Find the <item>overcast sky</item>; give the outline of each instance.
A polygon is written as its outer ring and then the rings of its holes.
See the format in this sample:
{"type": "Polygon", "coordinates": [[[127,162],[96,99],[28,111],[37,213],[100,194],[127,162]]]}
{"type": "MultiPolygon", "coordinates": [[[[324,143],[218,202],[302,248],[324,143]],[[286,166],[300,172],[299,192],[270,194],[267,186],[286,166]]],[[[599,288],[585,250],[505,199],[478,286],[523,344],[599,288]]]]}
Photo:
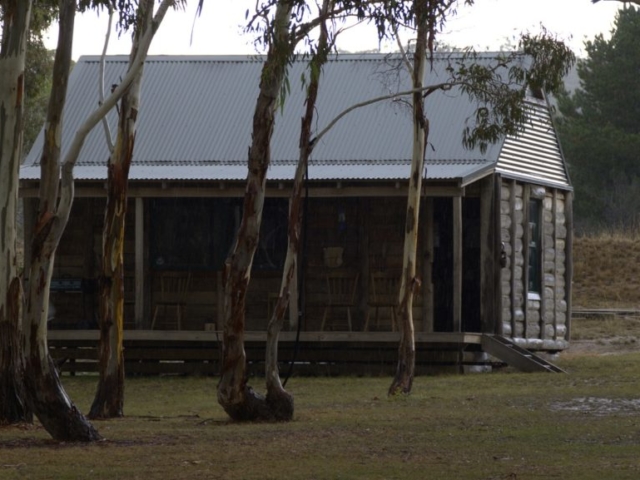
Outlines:
{"type": "MultiPolygon", "coordinates": [[[[601,33],[608,36],[612,28],[616,10],[623,5],[615,1],[603,1],[594,5],[588,0],[476,0],[474,7],[460,7],[457,16],[448,23],[446,30],[438,39],[444,43],[461,47],[472,46],[481,50],[495,50],[522,31],[539,32],[541,24],[567,42],[578,55],[583,54],[584,39],[593,39],[596,34],[601,33]]],[[[243,34],[241,28],[247,8],[252,8],[256,0],[205,0],[203,15],[195,19],[196,0],[188,0],[188,7],[179,11],[169,11],[151,47],[150,54],[255,54],[251,36],[243,34]]],[[[77,18],[73,58],[77,59],[80,55],[100,55],[103,46],[107,17],[103,14],[99,17],[94,13],[86,13],[77,18]]],[[[338,48],[353,52],[379,48],[375,32],[371,27],[357,27],[339,36],[338,48]]],[[[108,54],[128,54],[131,42],[126,34],[122,39],[113,34],[108,54]]],[[[48,42],[50,48],[55,48],[56,34],[55,28],[50,31],[48,42]]],[[[383,51],[395,50],[395,44],[381,45],[383,51]]]]}

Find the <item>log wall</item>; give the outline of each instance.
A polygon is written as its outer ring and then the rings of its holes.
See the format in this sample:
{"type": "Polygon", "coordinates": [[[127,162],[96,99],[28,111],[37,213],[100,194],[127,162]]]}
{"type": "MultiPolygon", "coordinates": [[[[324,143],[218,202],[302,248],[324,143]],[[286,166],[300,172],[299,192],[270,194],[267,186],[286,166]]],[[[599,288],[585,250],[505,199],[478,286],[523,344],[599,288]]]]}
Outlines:
{"type": "Polygon", "coordinates": [[[569,290],[566,283],[567,264],[571,261],[568,253],[570,245],[569,233],[571,228],[565,213],[567,206],[567,193],[561,190],[520,183],[514,180],[503,180],[501,187],[500,218],[502,240],[507,261],[502,271],[502,333],[522,346],[532,349],[559,350],[568,348],[568,306],[569,290]],[[540,199],[542,208],[541,217],[541,287],[539,293],[528,291],[529,231],[528,205],[531,198],[540,199]]]}

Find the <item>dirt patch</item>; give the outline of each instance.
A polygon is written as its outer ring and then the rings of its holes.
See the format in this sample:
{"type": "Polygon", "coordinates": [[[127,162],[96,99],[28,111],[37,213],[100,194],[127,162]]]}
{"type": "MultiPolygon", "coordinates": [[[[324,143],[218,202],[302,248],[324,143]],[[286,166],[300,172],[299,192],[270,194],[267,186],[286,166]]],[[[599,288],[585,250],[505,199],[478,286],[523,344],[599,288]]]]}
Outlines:
{"type": "Polygon", "coordinates": [[[636,316],[626,315],[602,314],[604,315],[593,315],[586,317],[581,316],[572,318],[571,327],[571,339],[569,349],[565,352],[565,356],[590,355],[611,355],[640,352],[640,318],[636,316]]]}
{"type": "Polygon", "coordinates": [[[550,410],[555,411],[566,411],[595,416],[620,415],[636,415],[640,414],[640,399],[619,399],[595,397],[580,397],[562,402],[554,402],[549,405],[550,410]]]}
{"type": "Polygon", "coordinates": [[[640,340],[634,336],[615,336],[613,337],[605,338],[594,340],[572,340],[568,349],[562,355],[568,357],[573,356],[592,355],[596,356],[603,355],[615,355],[640,352],[640,340]]]}

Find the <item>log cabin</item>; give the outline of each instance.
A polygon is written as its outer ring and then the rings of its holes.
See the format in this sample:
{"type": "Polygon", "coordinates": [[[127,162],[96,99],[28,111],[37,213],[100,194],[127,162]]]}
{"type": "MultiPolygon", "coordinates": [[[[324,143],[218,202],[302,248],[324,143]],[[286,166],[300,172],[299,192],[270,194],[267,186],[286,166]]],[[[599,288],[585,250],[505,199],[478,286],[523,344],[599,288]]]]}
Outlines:
{"type": "MultiPolygon", "coordinates": [[[[518,364],[511,352],[559,352],[567,348],[570,336],[572,219],[572,188],[544,92],[531,92],[526,99],[528,117],[519,134],[501,139],[484,150],[463,147],[462,128],[473,124],[478,104],[456,89],[429,94],[425,103],[430,126],[425,162],[419,236],[422,288],[413,304],[419,365],[439,364],[462,370],[478,365],[489,368],[498,360],[518,364]]],[[[129,353],[149,347],[151,358],[163,362],[171,340],[182,350],[203,347],[202,355],[173,353],[170,360],[199,359],[212,364],[203,371],[215,371],[215,346],[221,326],[223,265],[240,221],[253,112],[263,59],[259,56],[151,56],[146,60],[134,160],[130,171],[125,258],[125,341],[130,341],[129,353]]],[[[304,246],[281,345],[304,352],[301,363],[328,365],[343,362],[392,370],[396,346],[395,308],[402,257],[406,198],[412,146],[409,97],[396,97],[348,112],[318,143],[309,164],[305,188],[304,246]]],[[[96,277],[99,272],[108,152],[104,129],[99,125],[89,134],[75,168],[76,194],[72,215],[57,253],[51,291],[56,316],[50,323],[51,349],[89,347],[97,337],[96,277]]],[[[286,247],[288,201],[297,155],[308,62],[299,58],[289,68],[285,101],[278,113],[273,138],[263,222],[246,307],[248,352],[253,344],[259,363],[265,327],[277,296],[286,247]]],[[[409,89],[409,79],[397,55],[342,55],[331,57],[322,74],[314,128],[316,133],[351,105],[409,89]]],[[[77,127],[97,105],[99,57],[81,57],[71,73],[63,134],[63,156],[77,127]]],[[[37,202],[42,132],[20,169],[21,195],[24,200],[26,243],[37,202]]],[[[425,85],[442,82],[458,54],[438,54],[426,72],[425,85]]],[[[105,58],[105,86],[116,85],[127,69],[128,56],[110,56],[105,58]]],[[[112,132],[116,131],[117,113],[114,109],[106,119],[112,132]]],[[[477,61],[491,62],[492,54],[482,54],[477,61]]]]}

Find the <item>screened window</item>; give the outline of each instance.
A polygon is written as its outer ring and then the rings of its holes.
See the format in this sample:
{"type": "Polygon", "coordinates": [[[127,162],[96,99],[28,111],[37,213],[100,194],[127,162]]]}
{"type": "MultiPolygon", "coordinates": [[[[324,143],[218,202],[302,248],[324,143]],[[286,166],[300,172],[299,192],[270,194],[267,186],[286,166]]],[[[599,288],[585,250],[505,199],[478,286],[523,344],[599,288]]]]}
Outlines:
{"type": "Polygon", "coordinates": [[[253,268],[261,270],[278,270],[283,267],[286,254],[288,239],[288,202],[284,199],[266,199],[264,207],[259,241],[253,263],[253,268]]]}
{"type": "MultiPolygon", "coordinates": [[[[153,268],[157,270],[221,270],[231,249],[240,223],[242,212],[242,199],[184,198],[158,198],[151,201],[150,261],[153,268]]],[[[287,240],[287,202],[283,199],[267,199],[264,208],[260,239],[254,262],[254,268],[265,270],[281,268],[284,262],[287,240]]]]}
{"type": "Polygon", "coordinates": [[[541,224],[542,202],[538,199],[533,199],[529,201],[529,241],[528,264],[528,291],[531,293],[541,293],[542,266],[541,237],[541,224]]]}

